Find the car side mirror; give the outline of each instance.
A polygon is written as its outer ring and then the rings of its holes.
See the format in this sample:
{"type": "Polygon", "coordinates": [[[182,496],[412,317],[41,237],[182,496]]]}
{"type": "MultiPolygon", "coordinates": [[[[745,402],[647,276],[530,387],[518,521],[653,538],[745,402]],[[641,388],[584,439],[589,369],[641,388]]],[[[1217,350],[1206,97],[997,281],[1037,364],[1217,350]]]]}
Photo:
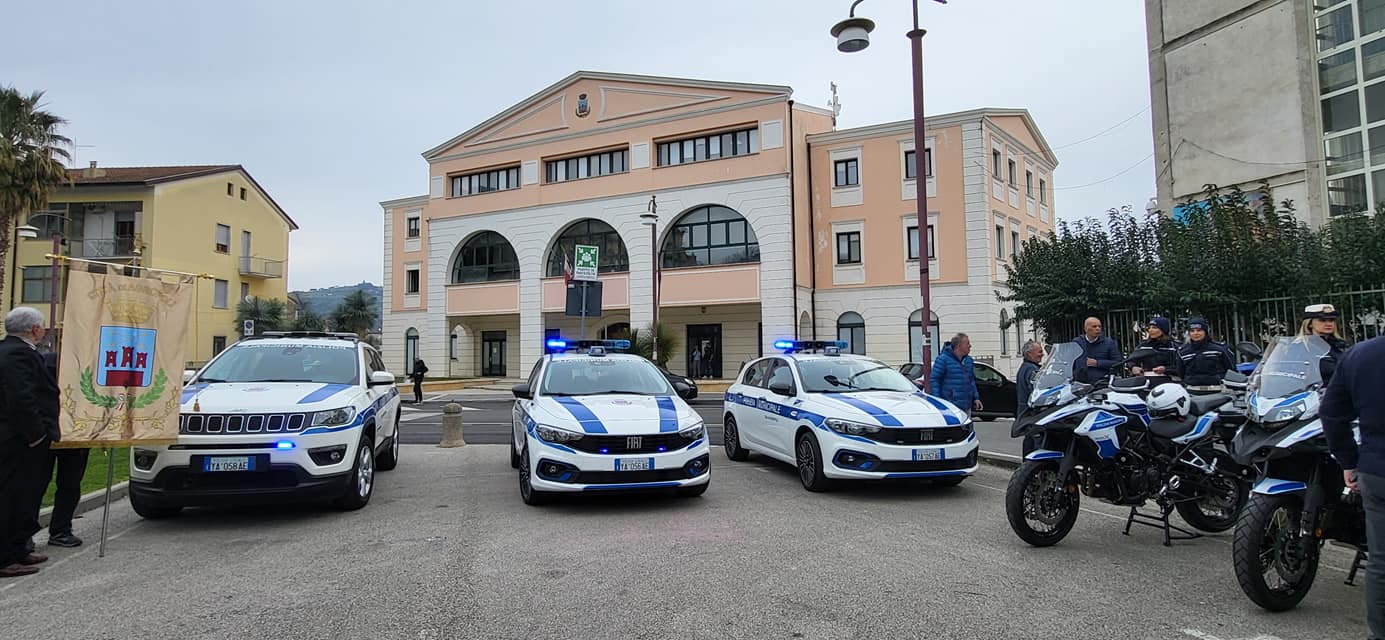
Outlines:
{"type": "Polygon", "coordinates": [[[368,381],[368,386],[374,387],[375,386],[391,385],[395,384],[395,378],[393,374],[388,372],[381,372],[377,371],[370,374],[368,381]]]}
{"type": "Polygon", "coordinates": [[[793,387],[791,383],[780,380],[781,381],[772,381],[767,388],[773,393],[780,396],[792,396],[794,393],[793,387]]]}
{"type": "Polygon", "coordinates": [[[684,382],[677,381],[672,383],[673,388],[679,397],[686,399],[693,389],[684,382]]]}
{"type": "Polygon", "coordinates": [[[187,369],[183,373],[183,384],[185,385],[191,382],[194,377],[197,375],[197,370],[187,369]]]}
{"type": "Polygon", "coordinates": [[[512,386],[512,392],[513,396],[518,399],[532,399],[532,392],[529,385],[526,382],[512,386]]]}

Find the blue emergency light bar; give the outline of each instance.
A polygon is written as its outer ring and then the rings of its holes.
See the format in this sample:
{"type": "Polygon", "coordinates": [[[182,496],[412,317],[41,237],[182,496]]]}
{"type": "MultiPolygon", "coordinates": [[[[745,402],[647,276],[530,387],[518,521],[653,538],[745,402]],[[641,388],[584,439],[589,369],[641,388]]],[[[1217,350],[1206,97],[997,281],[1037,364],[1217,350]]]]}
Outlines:
{"type": "Polygon", "coordinates": [[[843,341],[804,341],[780,340],[773,343],[774,348],[787,353],[805,353],[818,352],[830,355],[835,355],[847,347],[847,343],[843,341]]]}
{"type": "Polygon", "coordinates": [[[560,353],[570,351],[583,351],[600,353],[606,351],[628,351],[630,347],[630,340],[569,340],[558,338],[550,338],[545,341],[546,350],[551,353],[560,353]]]}

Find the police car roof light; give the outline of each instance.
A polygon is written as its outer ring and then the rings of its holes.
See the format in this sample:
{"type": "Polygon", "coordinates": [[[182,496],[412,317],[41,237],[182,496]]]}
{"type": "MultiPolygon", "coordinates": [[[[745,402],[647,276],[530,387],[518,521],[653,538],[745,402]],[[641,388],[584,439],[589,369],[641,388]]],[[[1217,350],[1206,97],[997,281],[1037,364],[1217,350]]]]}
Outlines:
{"type": "Polygon", "coordinates": [[[591,355],[604,355],[608,352],[615,351],[628,351],[630,347],[630,340],[569,340],[557,338],[552,338],[545,341],[546,350],[553,353],[561,353],[571,351],[585,352],[591,355]]]}
{"type": "Polygon", "coordinates": [[[242,339],[283,338],[334,338],[355,341],[359,341],[359,337],[356,333],[346,332],[304,331],[265,331],[258,335],[246,336],[242,339]]]}
{"type": "Polygon", "coordinates": [[[786,353],[811,353],[816,352],[828,355],[839,355],[841,350],[847,348],[847,344],[843,341],[799,341],[782,340],[774,342],[774,347],[786,353]]]}

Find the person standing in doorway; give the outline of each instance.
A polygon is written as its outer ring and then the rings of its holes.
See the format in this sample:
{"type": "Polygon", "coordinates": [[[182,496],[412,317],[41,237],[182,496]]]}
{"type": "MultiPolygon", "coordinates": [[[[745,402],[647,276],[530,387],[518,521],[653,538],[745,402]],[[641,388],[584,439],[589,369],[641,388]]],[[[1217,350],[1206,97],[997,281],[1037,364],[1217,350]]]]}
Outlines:
{"type": "Polygon", "coordinates": [[[692,370],[690,373],[690,377],[697,378],[701,378],[702,365],[702,351],[695,345],[691,354],[692,370]]]}
{"type": "Polygon", "coordinates": [[[1123,359],[1121,352],[1114,340],[1103,335],[1101,320],[1095,317],[1088,317],[1084,323],[1083,334],[1072,341],[1082,349],[1083,354],[1075,368],[1075,381],[1094,384],[1105,379],[1110,373],[1110,369],[1123,359]]]}
{"type": "Polygon", "coordinates": [[[1385,337],[1376,337],[1347,350],[1338,361],[1318,411],[1331,453],[1343,470],[1344,485],[1349,489],[1360,492],[1366,515],[1366,535],[1371,562],[1367,563],[1365,596],[1368,627],[1371,639],[1385,639],[1385,564],[1378,560],[1385,557],[1385,393],[1385,373],[1379,365],[1385,361],[1385,337]],[[1360,441],[1358,446],[1352,423],[1359,419],[1360,441]]]}
{"type": "Polygon", "coordinates": [[[425,374],[429,371],[423,359],[419,358],[414,361],[412,370],[410,377],[414,385],[414,404],[422,403],[423,399],[423,393],[422,386],[425,374]]]}
{"type": "Polygon", "coordinates": [[[934,362],[929,381],[931,394],[945,399],[967,414],[983,409],[976,386],[973,360],[969,356],[971,344],[967,334],[959,333],[944,346],[942,352],[934,362]]]}
{"type": "Polygon", "coordinates": [[[35,346],[45,335],[42,315],[32,307],[16,307],[4,319],[5,338],[0,343],[0,578],[30,575],[38,572],[37,565],[47,560],[46,556],[29,551],[28,545],[46,484],[39,481],[52,434],[57,432],[59,404],[57,383],[48,372],[35,346]]]}

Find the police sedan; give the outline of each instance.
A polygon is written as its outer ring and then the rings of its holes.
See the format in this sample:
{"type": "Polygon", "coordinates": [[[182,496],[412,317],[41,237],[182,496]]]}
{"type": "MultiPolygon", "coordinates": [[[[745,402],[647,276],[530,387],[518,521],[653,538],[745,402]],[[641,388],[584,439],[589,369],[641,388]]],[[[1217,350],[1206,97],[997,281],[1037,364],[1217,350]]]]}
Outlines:
{"type": "Polygon", "coordinates": [[[837,479],[925,478],[944,485],[957,485],[976,471],[978,444],[969,416],[946,401],[917,390],[912,382],[891,367],[873,359],[840,353],[842,342],[781,341],[774,344],[785,353],[749,362],[724,396],[724,448],[730,460],[743,461],[753,451],[797,466],[802,485],[810,491],[825,491],[837,479]]]}
{"type": "Polygon", "coordinates": [[[527,382],[514,387],[513,428],[510,465],[520,470],[520,493],[525,504],[542,504],[561,492],[672,490],[685,497],[704,494],[709,484],[709,447],[703,421],[679,396],[676,389],[650,360],[616,351],[628,348],[628,341],[569,341],[555,339],[546,341],[547,353],[535,366],[527,382]]]}

